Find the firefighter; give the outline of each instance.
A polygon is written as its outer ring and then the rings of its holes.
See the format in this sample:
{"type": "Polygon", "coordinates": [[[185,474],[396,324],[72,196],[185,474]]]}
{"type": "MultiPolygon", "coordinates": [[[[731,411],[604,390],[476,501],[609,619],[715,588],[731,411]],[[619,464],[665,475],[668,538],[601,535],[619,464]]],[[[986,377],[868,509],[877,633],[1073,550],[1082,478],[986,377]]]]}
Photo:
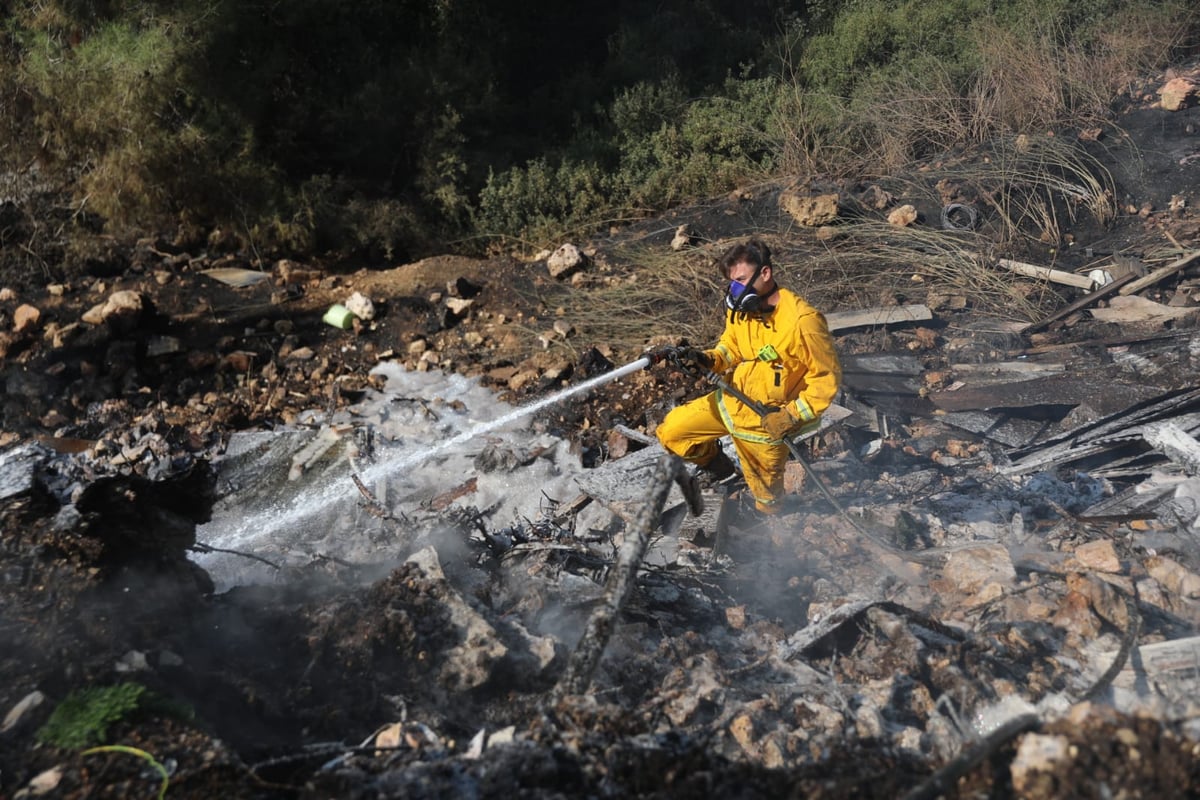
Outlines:
{"type": "Polygon", "coordinates": [[[731,435],[753,505],[744,506],[751,517],[778,513],[784,490],[784,469],[790,452],[784,440],[818,424],[820,416],[833,400],[841,380],[841,367],[824,316],[794,292],[778,284],[767,244],[753,238],[728,249],[716,263],[729,284],[724,297],[728,318],[719,341],[712,349],[668,348],[652,353],[652,360],[660,360],[667,350],[687,366],[716,373],[761,408],[755,409],[720,389],[671,410],[656,429],[657,436],[665,448],[721,480],[733,474],[734,467],[717,442],[722,436],[731,435]]]}

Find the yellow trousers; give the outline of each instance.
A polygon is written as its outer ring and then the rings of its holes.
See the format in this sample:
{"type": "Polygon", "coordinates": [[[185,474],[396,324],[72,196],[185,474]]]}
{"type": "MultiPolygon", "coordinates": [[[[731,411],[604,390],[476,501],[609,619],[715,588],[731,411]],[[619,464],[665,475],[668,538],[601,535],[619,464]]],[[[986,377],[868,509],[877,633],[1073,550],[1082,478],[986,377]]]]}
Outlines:
{"type": "MultiPolygon", "coordinates": [[[[701,466],[707,465],[716,455],[718,438],[732,434],[735,447],[748,488],[755,498],[758,509],[766,513],[778,512],[778,503],[784,494],[784,471],[790,452],[785,444],[756,441],[740,438],[737,430],[731,431],[726,428],[714,392],[672,409],[657,427],[656,435],[666,449],[686,460],[701,466]]],[[[764,438],[760,431],[756,437],[764,438]]]]}

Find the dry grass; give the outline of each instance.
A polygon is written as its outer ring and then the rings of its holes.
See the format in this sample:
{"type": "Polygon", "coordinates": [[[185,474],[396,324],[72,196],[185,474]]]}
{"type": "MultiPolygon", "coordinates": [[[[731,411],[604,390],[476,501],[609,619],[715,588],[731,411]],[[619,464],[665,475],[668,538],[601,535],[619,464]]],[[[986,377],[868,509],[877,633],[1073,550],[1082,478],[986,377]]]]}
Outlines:
{"type": "Polygon", "coordinates": [[[1197,11],[1184,3],[1174,7],[1130,8],[1114,14],[1089,44],[1064,43],[1069,37],[1051,27],[1019,33],[985,21],[977,28],[976,45],[983,63],[976,81],[980,95],[988,97],[987,107],[978,109],[998,133],[1101,126],[1110,123],[1113,100],[1128,89],[1136,79],[1162,68],[1186,43],[1188,31],[1194,27],[1197,11]]]}
{"type": "Polygon", "coordinates": [[[888,175],[934,154],[976,146],[999,137],[1111,126],[1114,100],[1129,91],[1138,77],[1154,73],[1188,50],[1200,11],[1183,2],[1177,6],[1131,7],[1112,16],[1090,37],[1069,36],[1049,23],[1018,32],[994,19],[980,18],[971,34],[979,64],[969,76],[955,75],[932,58],[905,70],[875,74],[851,99],[826,97],[804,92],[798,82],[779,104],[780,162],[786,171],[812,174],[857,175],[866,167],[888,175]]]}
{"type": "Polygon", "coordinates": [[[948,170],[946,175],[973,188],[981,204],[993,209],[1002,225],[997,237],[998,246],[1010,245],[1017,240],[1031,238],[1050,245],[1060,243],[1064,226],[1075,223],[1084,213],[1102,227],[1110,224],[1116,216],[1115,186],[1111,176],[1103,166],[1073,142],[1054,136],[1018,136],[997,138],[984,156],[948,170]]]}
{"type": "Polygon", "coordinates": [[[575,327],[576,335],[570,340],[557,340],[552,346],[566,349],[569,355],[577,356],[572,343],[605,344],[622,354],[637,354],[653,344],[686,342],[705,347],[719,337],[723,322],[719,307],[723,286],[713,265],[717,253],[706,247],[677,252],[639,243],[621,245],[607,255],[615,261],[625,265],[618,274],[600,277],[581,287],[558,284],[548,287],[537,301],[546,308],[563,313],[555,315],[575,327]]]}
{"type": "Polygon", "coordinates": [[[796,277],[809,300],[824,310],[842,310],[873,307],[894,299],[916,295],[962,295],[976,311],[1029,320],[1039,318],[1038,298],[1027,295],[1027,286],[1013,280],[1012,275],[996,268],[993,243],[986,237],[962,231],[948,232],[920,226],[899,227],[880,221],[869,221],[847,226],[833,245],[822,255],[810,258],[796,277]]]}
{"type": "MultiPolygon", "coordinates": [[[[775,260],[782,284],[794,289],[823,312],[874,307],[895,298],[939,293],[964,296],[974,310],[1033,321],[1042,315],[1038,296],[1029,296],[1029,283],[1014,281],[1010,272],[996,268],[993,244],[986,236],[960,231],[950,232],[921,227],[900,228],[878,220],[847,225],[836,241],[825,246],[793,234],[763,230],[762,235],[777,248],[775,260]]],[[[646,246],[628,245],[618,255],[631,266],[627,275],[590,288],[553,287],[539,300],[548,309],[562,308],[562,317],[576,328],[576,338],[554,344],[576,357],[571,342],[605,343],[624,356],[633,356],[653,344],[687,341],[704,347],[718,339],[724,323],[721,302],[723,286],[712,264],[718,253],[704,247],[682,253],[666,252],[646,246]]]]}

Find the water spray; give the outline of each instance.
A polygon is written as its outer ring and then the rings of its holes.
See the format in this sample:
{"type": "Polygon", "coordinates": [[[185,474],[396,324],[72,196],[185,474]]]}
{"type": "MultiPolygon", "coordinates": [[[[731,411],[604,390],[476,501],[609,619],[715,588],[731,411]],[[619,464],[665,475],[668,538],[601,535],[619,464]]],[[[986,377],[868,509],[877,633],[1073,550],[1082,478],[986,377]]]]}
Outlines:
{"type": "MultiPolygon", "coordinates": [[[[495,419],[477,424],[441,442],[407,454],[402,457],[382,460],[365,468],[358,477],[366,485],[409,471],[431,458],[556,403],[619,379],[644,368],[654,362],[651,357],[643,357],[617,369],[562,390],[511,411],[495,419]]],[[[238,530],[241,535],[261,536],[266,533],[296,525],[342,499],[347,493],[348,486],[340,481],[328,481],[299,496],[281,499],[270,508],[239,521],[238,530]]]]}
{"type": "Polygon", "coordinates": [[[601,386],[644,368],[651,363],[651,358],[643,357],[622,367],[538,400],[526,406],[520,407],[496,419],[479,424],[435,446],[412,454],[398,461],[377,464],[364,471],[362,478],[366,482],[383,477],[392,472],[416,466],[431,457],[542,409],[575,395],[601,386]]]}

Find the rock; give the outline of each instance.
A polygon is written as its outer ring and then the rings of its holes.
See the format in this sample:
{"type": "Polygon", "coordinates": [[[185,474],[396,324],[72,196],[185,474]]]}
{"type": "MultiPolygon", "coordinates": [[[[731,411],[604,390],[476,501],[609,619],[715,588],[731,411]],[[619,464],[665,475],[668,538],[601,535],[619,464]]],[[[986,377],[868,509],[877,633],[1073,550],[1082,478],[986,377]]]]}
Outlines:
{"type": "Polygon", "coordinates": [[[281,259],[275,264],[276,284],[281,286],[305,284],[321,277],[321,271],[314,269],[308,268],[298,262],[288,259],[281,259]]]}
{"type": "Polygon", "coordinates": [[[893,226],[902,227],[906,227],[911,225],[916,222],[918,215],[914,206],[906,204],[892,210],[887,217],[887,222],[893,226]]]}
{"type": "Polygon", "coordinates": [[[302,347],[292,350],[287,356],[288,360],[303,361],[307,361],[311,360],[315,357],[315,353],[313,349],[309,347],[302,347]]]}
{"type": "Polygon", "coordinates": [[[962,592],[969,594],[975,593],[991,582],[1009,586],[1015,579],[1016,572],[1007,549],[999,544],[990,545],[984,544],[979,546],[956,551],[950,555],[943,571],[944,577],[962,592]]]}
{"type": "Polygon", "coordinates": [[[239,350],[230,353],[225,356],[223,360],[223,366],[235,372],[243,373],[248,372],[258,355],[251,351],[243,351],[239,350]]]}
{"type": "Polygon", "coordinates": [[[40,773],[32,778],[23,792],[16,794],[17,797],[32,795],[39,796],[48,794],[56,790],[61,782],[64,775],[64,767],[56,766],[40,773]]]}
{"type": "Polygon", "coordinates": [[[736,630],[743,630],[746,626],[746,605],[730,606],[725,609],[725,615],[726,623],[732,628],[736,630]]]}
{"type": "Polygon", "coordinates": [[[864,699],[862,703],[854,714],[854,724],[857,735],[860,739],[871,740],[877,740],[883,738],[886,725],[879,707],[873,701],[864,699]]]}
{"type": "Polygon", "coordinates": [[[493,382],[507,384],[517,373],[517,368],[512,366],[504,366],[491,369],[486,373],[487,378],[493,382]]]}
{"type": "Polygon", "coordinates": [[[693,240],[693,236],[687,225],[681,225],[676,230],[670,246],[672,250],[677,252],[686,249],[692,245],[693,240]]]}
{"type": "Polygon", "coordinates": [[[137,650],[130,650],[123,655],[114,665],[115,671],[119,673],[139,672],[148,671],[150,668],[145,653],[137,650]]]}
{"type": "Polygon", "coordinates": [[[730,733],[745,753],[755,759],[758,755],[757,748],[754,741],[755,737],[754,723],[749,714],[743,713],[733,719],[729,726],[730,733]]]}
{"type": "Polygon", "coordinates": [[[1158,90],[1161,108],[1168,111],[1178,111],[1187,107],[1196,95],[1196,84],[1186,78],[1178,77],[1169,81],[1158,90]]]}
{"type": "Polygon", "coordinates": [[[461,641],[446,652],[440,675],[442,683],[452,690],[463,691],[476,688],[484,684],[491,676],[492,671],[508,653],[508,648],[500,642],[495,628],[469,606],[447,581],[436,552],[432,547],[427,547],[409,557],[408,561],[419,566],[424,574],[443,588],[442,602],[450,615],[450,621],[461,641]]]}
{"type": "Polygon", "coordinates": [[[561,279],[569,277],[587,266],[588,258],[575,244],[567,243],[559,247],[546,261],[548,272],[554,279],[561,279]]]}
{"type": "Polygon", "coordinates": [[[508,379],[507,385],[510,390],[514,391],[518,391],[530,384],[537,381],[539,374],[536,370],[530,369],[526,369],[518,372],[508,379]]]}
{"type": "Polygon", "coordinates": [[[376,312],[375,306],[371,300],[359,292],[354,292],[344,303],[345,307],[358,318],[367,321],[374,319],[376,312]]]}
{"type": "Polygon", "coordinates": [[[794,717],[798,725],[808,730],[825,731],[836,731],[846,722],[842,711],[818,702],[810,698],[802,697],[794,701],[793,708],[794,717]]]}
{"type": "Polygon", "coordinates": [[[1022,796],[1052,796],[1056,781],[1054,774],[1059,764],[1069,758],[1070,750],[1070,741],[1064,736],[1030,733],[1023,736],[1018,744],[1016,756],[1009,767],[1013,782],[1013,788],[1022,796]],[[1041,792],[1039,788],[1049,789],[1048,795],[1041,792]],[[1039,776],[1044,777],[1045,787],[1040,786],[1044,782],[1038,780],[1039,776]]]}
{"type": "Polygon", "coordinates": [[[104,302],[93,307],[83,314],[82,321],[91,325],[107,324],[111,328],[117,331],[126,332],[133,330],[141,319],[147,304],[140,293],[128,290],[121,290],[115,292],[104,302]]]}
{"type": "Polygon", "coordinates": [[[457,317],[465,316],[474,303],[474,300],[457,297],[446,297],[445,304],[450,311],[457,317]]]}
{"type": "Polygon", "coordinates": [[[1060,602],[1051,622],[1064,630],[1078,641],[1082,642],[1095,637],[1099,633],[1100,627],[1098,618],[1092,613],[1090,603],[1086,596],[1076,591],[1069,591],[1060,602]]]}
{"type": "Polygon", "coordinates": [[[1188,570],[1177,562],[1161,556],[1152,556],[1144,560],[1143,564],[1148,574],[1158,582],[1166,591],[1187,599],[1200,598],[1200,576],[1188,570]]]}
{"type": "Polygon", "coordinates": [[[1120,560],[1111,541],[1107,540],[1100,540],[1085,543],[1077,547],[1074,556],[1084,568],[1109,573],[1118,573],[1122,570],[1120,560]]]}
{"type": "Polygon", "coordinates": [[[6,734],[19,728],[23,722],[29,719],[29,714],[44,702],[46,698],[42,692],[35,690],[24,697],[8,712],[0,726],[0,735],[6,734]]]}
{"type": "Polygon", "coordinates": [[[893,203],[893,196],[877,184],[872,184],[859,194],[859,200],[866,206],[874,210],[881,211],[885,209],[893,203]]]}
{"type": "Polygon", "coordinates": [[[1096,577],[1073,573],[1067,576],[1066,583],[1070,590],[1086,597],[1094,611],[1102,618],[1121,630],[1126,630],[1130,624],[1127,607],[1123,596],[1110,584],[1096,577]]]}
{"type": "Polygon", "coordinates": [[[837,194],[809,195],[801,194],[792,188],[781,193],[779,201],[781,209],[792,217],[798,224],[808,227],[818,227],[829,224],[836,220],[840,212],[839,202],[837,194]]]}
{"type": "Polygon", "coordinates": [[[36,328],[40,320],[41,314],[38,308],[29,304],[22,304],[14,311],[13,320],[13,329],[14,333],[20,334],[26,331],[36,328]]]}
{"type": "Polygon", "coordinates": [[[677,727],[687,724],[704,705],[719,704],[725,692],[720,676],[724,672],[713,664],[713,656],[709,653],[703,653],[694,659],[690,659],[687,668],[678,667],[671,672],[664,681],[661,694],[668,699],[664,707],[664,713],[677,727]]]}

